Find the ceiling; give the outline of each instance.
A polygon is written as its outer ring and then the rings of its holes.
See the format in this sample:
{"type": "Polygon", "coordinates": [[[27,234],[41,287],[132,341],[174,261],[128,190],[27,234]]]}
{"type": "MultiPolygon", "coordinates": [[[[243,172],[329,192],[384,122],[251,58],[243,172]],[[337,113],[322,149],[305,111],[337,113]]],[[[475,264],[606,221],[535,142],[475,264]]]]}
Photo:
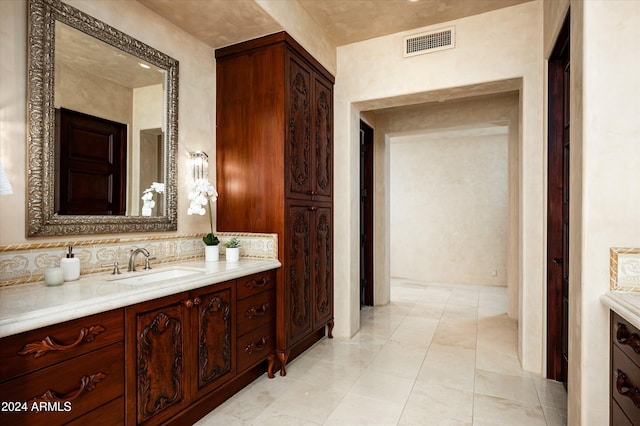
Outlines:
{"type": "MultiPolygon", "coordinates": [[[[533,0],[420,0],[416,1],[402,0],[278,0],[299,4],[338,46],[399,32],[405,31],[478,14],[531,1],[533,0]]],[[[213,48],[223,47],[283,30],[284,28],[253,0],[136,0],[213,48]]]]}

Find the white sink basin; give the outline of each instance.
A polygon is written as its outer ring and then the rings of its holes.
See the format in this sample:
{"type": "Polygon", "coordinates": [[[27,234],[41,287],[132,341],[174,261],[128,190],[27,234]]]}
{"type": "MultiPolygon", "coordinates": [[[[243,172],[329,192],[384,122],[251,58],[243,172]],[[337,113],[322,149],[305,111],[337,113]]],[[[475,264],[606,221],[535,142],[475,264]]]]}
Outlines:
{"type": "Polygon", "coordinates": [[[138,275],[134,271],[134,275],[124,278],[115,278],[114,281],[120,284],[136,285],[140,285],[185,277],[204,273],[200,271],[185,269],[169,269],[156,272],[146,273],[138,275]]]}

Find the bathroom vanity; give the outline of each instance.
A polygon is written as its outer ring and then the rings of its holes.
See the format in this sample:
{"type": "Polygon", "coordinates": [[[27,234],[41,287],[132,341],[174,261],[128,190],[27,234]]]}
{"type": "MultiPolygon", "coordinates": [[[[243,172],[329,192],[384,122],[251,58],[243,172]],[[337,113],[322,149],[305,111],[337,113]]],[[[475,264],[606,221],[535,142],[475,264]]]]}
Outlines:
{"type": "Polygon", "coordinates": [[[275,358],[276,269],[281,265],[276,259],[263,260],[242,260],[237,264],[194,262],[117,276],[106,274],[89,275],[58,287],[46,287],[42,282],[0,289],[0,400],[3,405],[0,420],[4,424],[158,424],[191,424],[266,371],[272,378],[275,358]]]}
{"type": "Polygon", "coordinates": [[[634,292],[610,291],[601,297],[601,301],[611,310],[610,318],[610,424],[616,426],[628,426],[640,424],[640,293],[634,292]]]}

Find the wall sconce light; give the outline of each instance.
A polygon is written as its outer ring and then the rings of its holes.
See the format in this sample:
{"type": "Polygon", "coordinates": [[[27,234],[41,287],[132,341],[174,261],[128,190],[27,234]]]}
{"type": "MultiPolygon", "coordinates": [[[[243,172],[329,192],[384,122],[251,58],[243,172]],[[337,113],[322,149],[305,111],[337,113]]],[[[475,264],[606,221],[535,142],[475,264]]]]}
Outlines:
{"type": "Polygon", "coordinates": [[[208,158],[207,154],[201,151],[190,152],[191,160],[192,178],[194,183],[200,180],[208,180],[208,158]]]}

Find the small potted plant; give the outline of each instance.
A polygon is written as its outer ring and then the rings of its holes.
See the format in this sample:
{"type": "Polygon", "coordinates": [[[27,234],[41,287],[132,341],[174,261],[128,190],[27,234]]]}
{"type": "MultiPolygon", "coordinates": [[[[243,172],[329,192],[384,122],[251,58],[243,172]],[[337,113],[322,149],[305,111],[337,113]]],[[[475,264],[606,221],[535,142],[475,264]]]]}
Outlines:
{"type": "Polygon", "coordinates": [[[225,256],[227,262],[238,262],[239,258],[239,253],[240,243],[236,237],[233,237],[223,245],[226,247],[225,256]]]}

